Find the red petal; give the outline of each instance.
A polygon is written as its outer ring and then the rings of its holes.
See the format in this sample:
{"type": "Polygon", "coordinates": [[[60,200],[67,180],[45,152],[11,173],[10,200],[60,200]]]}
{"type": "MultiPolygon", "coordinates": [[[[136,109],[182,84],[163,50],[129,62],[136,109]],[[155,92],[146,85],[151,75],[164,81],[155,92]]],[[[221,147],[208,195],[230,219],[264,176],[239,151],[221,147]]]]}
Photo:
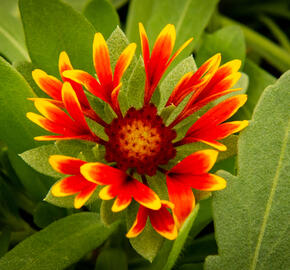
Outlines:
{"type": "Polygon", "coordinates": [[[63,76],[83,85],[84,85],[87,90],[97,97],[101,99],[106,102],[109,102],[108,93],[101,87],[99,83],[93,76],[88,73],[84,71],[78,70],[68,70],[63,72],[63,76]]]}
{"type": "Polygon", "coordinates": [[[113,84],[113,88],[114,87],[118,86],[123,75],[126,70],[130,64],[134,55],[136,49],[136,45],[135,43],[131,43],[126,47],[120,56],[116,64],[114,72],[113,84]]]}
{"type": "Polygon", "coordinates": [[[153,210],[149,210],[149,217],[153,228],[161,235],[166,238],[170,240],[174,240],[177,236],[177,228],[175,224],[174,220],[170,213],[166,208],[166,207],[162,205],[162,206],[159,210],[155,211],[153,210]]]}
{"type": "Polygon", "coordinates": [[[217,158],[218,152],[214,150],[203,150],[194,153],[190,155],[184,159],[172,168],[169,172],[169,174],[174,174],[172,175],[178,174],[182,175],[185,174],[198,175],[209,171],[213,166],[217,158]]]}
{"type": "Polygon", "coordinates": [[[147,75],[148,73],[148,66],[150,58],[150,56],[149,45],[147,36],[146,32],[142,23],[139,23],[139,29],[141,44],[142,49],[142,53],[144,61],[145,71],[147,75]]]}
{"type": "Polygon", "coordinates": [[[36,124],[48,131],[55,133],[61,134],[65,132],[65,128],[62,126],[58,125],[51,121],[47,119],[40,115],[30,112],[26,114],[27,118],[36,124]]]}
{"type": "Polygon", "coordinates": [[[91,133],[89,128],[87,124],[80,105],[75,92],[71,86],[68,82],[63,83],[62,93],[62,97],[64,105],[66,109],[72,118],[75,120],[74,125],[78,127],[80,133],[91,133]]]}
{"type": "Polygon", "coordinates": [[[146,208],[141,205],[140,205],[136,218],[133,224],[126,235],[128,238],[132,238],[138,236],[143,230],[146,224],[147,219],[148,215],[148,212],[146,208]]]}
{"type": "Polygon", "coordinates": [[[197,175],[189,175],[191,174],[185,175],[187,174],[179,175],[175,175],[174,177],[175,181],[177,181],[182,184],[187,185],[195,189],[206,191],[212,191],[224,189],[226,186],[226,182],[223,178],[216,175],[205,173],[207,174],[197,175]]]}
{"type": "Polygon", "coordinates": [[[168,191],[169,198],[170,200],[174,205],[173,213],[176,220],[176,222],[179,228],[180,228],[186,219],[193,210],[195,206],[195,199],[192,191],[190,187],[186,185],[179,183],[179,181],[174,178],[167,175],[166,180],[168,191]]]}
{"type": "Polygon", "coordinates": [[[52,186],[51,191],[53,195],[53,196],[60,197],[72,195],[79,192],[85,188],[87,187],[89,182],[84,179],[81,175],[73,175],[75,176],[70,176],[63,179],[57,182],[52,186]]]}
{"type": "Polygon", "coordinates": [[[66,52],[65,53],[64,51],[60,53],[59,60],[59,72],[61,76],[63,81],[65,82],[65,81],[69,82],[75,91],[78,98],[83,108],[90,108],[90,106],[86,96],[81,85],[68,78],[64,77],[62,73],[67,70],[73,70],[70,60],[66,52]]]}
{"type": "Polygon", "coordinates": [[[97,188],[97,184],[93,184],[93,183],[86,181],[89,183],[85,188],[81,190],[79,194],[75,197],[74,202],[74,207],[77,209],[81,208],[88,200],[92,195],[96,189],[97,188]]]}
{"type": "Polygon", "coordinates": [[[82,166],[80,170],[82,175],[89,181],[102,185],[113,185],[111,184],[117,185],[122,183],[126,180],[127,176],[128,175],[124,172],[115,168],[108,166],[108,165],[97,162],[95,163],[88,163],[82,166]]]}
{"type": "Polygon", "coordinates": [[[118,212],[123,210],[128,207],[128,206],[131,202],[132,201],[132,197],[125,194],[121,194],[119,195],[118,195],[114,202],[113,206],[112,207],[112,211],[114,212],[118,212]]]}
{"type": "Polygon", "coordinates": [[[74,123],[70,117],[63,111],[60,108],[53,104],[51,102],[44,99],[38,99],[36,100],[35,101],[35,106],[39,112],[43,115],[49,120],[53,122],[58,125],[66,127],[69,126],[73,127],[74,125],[74,123]]]}
{"type": "Polygon", "coordinates": [[[137,180],[132,178],[129,182],[125,183],[123,188],[127,190],[127,192],[131,193],[132,197],[138,202],[144,206],[148,208],[156,210],[160,208],[161,207],[161,203],[159,198],[157,194],[151,189],[137,180]]]}
{"type": "Polygon", "coordinates": [[[95,69],[101,85],[111,85],[112,83],[112,72],[111,68],[110,61],[109,51],[105,40],[101,33],[96,33],[94,38],[93,47],[93,57],[95,69]]]}
{"type": "Polygon", "coordinates": [[[47,94],[54,99],[59,100],[61,100],[61,94],[62,82],[58,80],[58,79],[54,77],[49,75],[43,71],[39,69],[34,69],[36,70],[32,71],[32,76],[34,80],[41,90],[45,92],[47,94]]]}
{"type": "Polygon", "coordinates": [[[65,174],[71,175],[75,175],[80,174],[80,167],[85,164],[88,162],[86,162],[76,158],[60,155],[52,155],[51,157],[50,155],[49,161],[50,165],[58,172],[65,174]]]}

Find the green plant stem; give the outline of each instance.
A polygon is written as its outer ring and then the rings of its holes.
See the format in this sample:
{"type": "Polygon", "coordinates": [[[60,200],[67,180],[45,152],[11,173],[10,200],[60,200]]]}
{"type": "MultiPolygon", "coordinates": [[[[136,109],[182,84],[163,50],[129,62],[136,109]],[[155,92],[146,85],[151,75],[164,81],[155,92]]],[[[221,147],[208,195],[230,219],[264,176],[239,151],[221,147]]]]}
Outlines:
{"type": "Polygon", "coordinates": [[[284,72],[290,68],[290,54],[285,50],[274,43],[262,35],[256,32],[244,25],[240,23],[219,14],[215,16],[217,16],[217,20],[222,26],[226,26],[235,24],[240,26],[244,33],[247,44],[251,49],[264,58],[271,64],[280,71],[284,72]]]}

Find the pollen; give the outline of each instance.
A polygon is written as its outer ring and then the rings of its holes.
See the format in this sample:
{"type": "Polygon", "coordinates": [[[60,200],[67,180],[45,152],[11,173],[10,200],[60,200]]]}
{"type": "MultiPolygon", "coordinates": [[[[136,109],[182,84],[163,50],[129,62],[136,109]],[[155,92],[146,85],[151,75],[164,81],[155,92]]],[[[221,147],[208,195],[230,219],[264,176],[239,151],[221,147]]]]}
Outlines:
{"type": "Polygon", "coordinates": [[[161,117],[157,115],[157,111],[154,105],[151,104],[139,110],[133,108],[129,109],[124,118],[120,118],[113,120],[111,124],[105,130],[110,140],[106,144],[106,159],[110,162],[116,162],[118,167],[121,169],[126,170],[130,168],[135,169],[141,174],[147,174],[151,176],[155,174],[158,166],[166,163],[175,156],[176,152],[171,141],[176,137],[175,131],[165,126],[161,117]]]}

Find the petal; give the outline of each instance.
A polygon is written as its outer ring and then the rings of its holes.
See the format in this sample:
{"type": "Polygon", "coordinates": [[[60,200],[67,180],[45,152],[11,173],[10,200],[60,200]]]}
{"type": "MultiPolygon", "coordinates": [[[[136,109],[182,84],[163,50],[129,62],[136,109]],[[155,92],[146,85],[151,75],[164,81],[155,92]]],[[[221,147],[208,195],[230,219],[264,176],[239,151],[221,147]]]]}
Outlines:
{"type": "Polygon", "coordinates": [[[205,129],[209,129],[213,126],[216,126],[231,117],[240,107],[244,105],[247,99],[247,95],[236,95],[238,96],[231,97],[220,103],[208,111],[197,120],[188,131],[186,135],[186,136],[190,136],[198,130],[205,129]]]}
{"type": "Polygon", "coordinates": [[[75,120],[74,125],[83,130],[80,130],[80,132],[84,132],[90,133],[90,130],[87,124],[83,113],[79,102],[75,92],[72,87],[68,82],[63,83],[62,92],[62,97],[64,105],[66,109],[72,118],[75,120]]]}
{"type": "Polygon", "coordinates": [[[53,155],[49,157],[49,162],[50,164],[53,168],[55,170],[58,172],[65,174],[74,175],[80,174],[80,167],[85,164],[88,162],[86,162],[76,158],[60,155],[53,155]]]}
{"type": "Polygon", "coordinates": [[[245,120],[241,121],[237,121],[227,122],[220,125],[215,129],[216,135],[215,137],[218,139],[222,139],[234,133],[236,133],[242,130],[249,125],[249,121],[245,120]]]}
{"type": "Polygon", "coordinates": [[[36,99],[34,104],[38,111],[49,120],[57,124],[65,127],[68,126],[74,126],[74,124],[71,118],[63,111],[60,108],[53,104],[51,102],[44,99],[36,99]]]}
{"type": "Polygon", "coordinates": [[[136,49],[136,45],[135,43],[131,43],[126,47],[120,56],[116,64],[114,72],[113,85],[115,88],[118,84],[119,85],[121,79],[124,73],[130,64],[134,55],[136,49]]]}
{"type": "Polygon", "coordinates": [[[137,237],[143,230],[146,224],[147,219],[148,215],[148,212],[146,208],[141,205],[140,204],[139,210],[138,210],[136,218],[133,224],[126,235],[129,238],[137,237]]]}
{"type": "Polygon", "coordinates": [[[169,198],[170,200],[174,205],[173,213],[176,220],[177,226],[180,228],[186,219],[193,210],[195,206],[195,199],[192,191],[190,187],[186,185],[184,185],[174,178],[167,175],[166,180],[168,191],[169,198]]]}
{"type": "Polygon", "coordinates": [[[65,77],[64,77],[62,73],[67,70],[73,70],[70,60],[66,52],[64,52],[64,51],[60,53],[59,60],[59,72],[61,76],[63,81],[65,82],[65,81],[69,82],[75,91],[78,98],[83,108],[90,108],[90,105],[84,92],[82,86],[78,83],[77,83],[72,80],[65,77]]]}
{"type": "Polygon", "coordinates": [[[75,196],[74,203],[74,207],[77,209],[81,208],[88,200],[92,195],[96,189],[97,188],[97,184],[94,184],[90,182],[89,183],[86,188],[82,189],[76,197],[75,196]]]}
{"type": "Polygon", "coordinates": [[[126,173],[118,169],[114,168],[102,163],[96,162],[94,163],[88,163],[82,166],[80,170],[82,175],[89,181],[102,185],[110,185],[112,184],[117,185],[125,181],[127,177],[126,173]]]}
{"type": "Polygon", "coordinates": [[[192,72],[188,72],[181,78],[175,87],[167,103],[167,106],[171,105],[169,104],[174,104],[176,107],[192,90],[192,84],[189,84],[194,73],[192,72]]]}
{"type": "Polygon", "coordinates": [[[58,136],[59,135],[49,135],[45,136],[38,136],[33,138],[37,141],[50,141],[57,140],[55,141],[64,140],[86,140],[96,142],[91,136],[83,135],[77,135],[71,136],[65,135],[67,136],[62,135],[58,136]]]}
{"type": "Polygon", "coordinates": [[[58,66],[60,75],[62,76],[62,73],[67,70],[72,70],[73,68],[71,64],[70,60],[66,52],[64,51],[62,51],[59,56],[59,61],[58,66]]]}
{"type": "Polygon", "coordinates": [[[247,126],[248,126],[248,121],[244,120],[245,121],[237,121],[224,123],[214,127],[206,129],[198,130],[192,133],[191,136],[185,137],[182,141],[181,145],[182,144],[190,143],[199,141],[207,144],[213,147],[218,149],[220,151],[224,151],[228,148],[226,146],[216,141],[225,138],[230,135],[234,133],[238,132],[247,126]]]}
{"type": "Polygon", "coordinates": [[[177,235],[177,228],[175,224],[174,220],[170,213],[166,208],[166,207],[162,205],[162,206],[159,210],[153,211],[155,210],[149,210],[149,217],[153,228],[161,235],[166,238],[170,240],[172,240],[176,239],[177,235]]]}
{"type": "Polygon", "coordinates": [[[61,94],[62,82],[58,80],[58,79],[54,77],[49,75],[43,71],[39,69],[36,69],[32,71],[32,76],[34,80],[41,90],[51,97],[56,100],[61,100],[61,94]]]}
{"type": "Polygon", "coordinates": [[[131,202],[132,201],[132,197],[127,195],[121,194],[119,195],[118,195],[114,202],[113,206],[112,207],[112,211],[114,212],[118,212],[123,210],[128,207],[128,206],[131,202]]]}
{"type": "Polygon", "coordinates": [[[176,165],[169,171],[169,175],[171,174],[175,175],[179,174],[181,175],[185,174],[198,175],[209,171],[213,166],[216,160],[218,155],[218,151],[214,150],[208,150],[210,149],[206,150],[198,151],[190,155],[181,161],[176,165]]]}
{"type": "Polygon", "coordinates": [[[147,75],[148,73],[148,66],[150,58],[150,56],[149,45],[147,36],[146,32],[142,23],[139,23],[139,30],[141,43],[143,59],[144,59],[145,71],[147,75]]]}
{"type": "Polygon", "coordinates": [[[224,189],[226,186],[226,181],[222,177],[212,174],[205,173],[207,174],[197,175],[179,175],[175,176],[175,180],[179,182],[180,183],[185,184],[195,189],[206,191],[212,191],[224,189]]]}
{"type": "Polygon", "coordinates": [[[108,185],[106,186],[100,190],[99,195],[99,197],[103,200],[110,200],[114,198],[118,193],[119,189],[114,185],[108,185]]]}
{"type": "Polygon", "coordinates": [[[174,47],[176,36],[175,28],[173,24],[167,24],[162,30],[158,36],[154,45],[151,56],[150,63],[153,67],[157,67],[160,63],[160,61],[166,63],[167,63],[168,60],[171,54],[174,47]]]}
{"type": "MultiPolygon", "coordinates": [[[[196,142],[198,141],[206,144],[214,148],[215,148],[220,151],[226,151],[227,149],[226,145],[223,144],[217,141],[208,139],[193,139],[195,140],[191,142],[196,142]]],[[[191,138],[192,137],[188,138],[191,139],[191,138]]]]}
{"type": "Polygon", "coordinates": [[[101,85],[107,85],[112,83],[112,72],[111,68],[110,61],[109,51],[105,40],[101,33],[96,33],[94,37],[93,48],[93,58],[95,69],[101,85]]]}
{"type": "Polygon", "coordinates": [[[130,184],[126,183],[124,188],[131,190],[129,191],[132,195],[134,199],[142,205],[146,207],[151,209],[156,210],[160,209],[161,205],[161,202],[157,194],[151,189],[137,180],[136,179],[132,179],[129,183],[130,184]]]}
{"type": "Polygon", "coordinates": [[[93,76],[86,72],[81,70],[68,70],[63,72],[63,76],[83,85],[84,85],[87,90],[94,95],[99,98],[106,102],[109,102],[108,95],[100,85],[99,83],[93,76]]]}
{"type": "Polygon", "coordinates": [[[112,92],[111,95],[111,100],[112,104],[111,105],[113,109],[116,113],[119,116],[123,115],[122,114],[120,110],[119,101],[118,102],[118,97],[122,84],[121,82],[112,92]]]}
{"type": "Polygon", "coordinates": [[[177,51],[176,51],[167,64],[168,67],[180,53],[193,41],[193,38],[188,39],[177,51]]]}
{"type": "Polygon", "coordinates": [[[28,112],[26,115],[27,118],[36,124],[48,131],[55,133],[61,134],[65,132],[65,128],[62,126],[60,126],[42,116],[31,112],[28,112]]]}
{"type": "Polygon", "coordinates": [[[87,181],[80,175],[73,175],[75,176],[70,176],[63,179],[57,182],[52,186],[51,191],[54,197],[60,197],[72,195],[79,192],[88,186],[88,181],[87,181]]]}

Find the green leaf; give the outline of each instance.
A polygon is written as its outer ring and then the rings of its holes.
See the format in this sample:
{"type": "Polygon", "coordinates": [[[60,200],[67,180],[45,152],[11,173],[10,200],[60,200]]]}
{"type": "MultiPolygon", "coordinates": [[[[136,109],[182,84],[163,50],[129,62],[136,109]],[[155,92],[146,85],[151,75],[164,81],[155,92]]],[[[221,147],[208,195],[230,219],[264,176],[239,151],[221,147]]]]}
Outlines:
{"type": "Polygon", "coordinates": [[[185,264],[178,268],[176,269],[179,270],[201,270],[205,269],[203,267],[203,263],[191,263],[189,264],[185,264]]]}
{"type": "Polygon", "coordinates": [[[101,203],[100,212],[100,216],[102,221],[105,225],[109,225],[113,223],[124,216],[124,211],[118,212],[112,212],[112,210],[111,209],[114,202],[114,200],[111,200],[107,201],[103,200],[101,203]]]}
{"type": "Polygon", "coordinates": [[[41,228],[44,228],[53,222],[57,220],[66,216],[67,214],[66,210],[52,205],[45,202],[40,202],[36,207],[33,217],[33,220],[36,225],[41,228]]]}
{"type": "MultiPolygon", "coordinates": [[[[199,206],[199,210],[196,217],[192,227],[191,228],[188,239],[192,241],[212,220],[212,197],[209,198],[204,200],[201,200],[198,202],[199,206]]],[[[185,246],[189,245],[188,244],[187,242],[185,246]]]]}
{"type": "Polygon", "coordinates": [[[9,148],[9,159],[14,170],[17,176],[20,180],[25,189],[25,190],[32,199],[36,201],[41,201],[47,192],[51,184],[54,182],[53,179],[43,175],[37,172],[28,165],[15,153],[11,150],[9,148]]]}
{"type": "Polygon", "coordinates": [[[37,146],[40,143],[34,143],[33,136],[41,134],[42,129],[30,121],[25,116],[26,113],[35,109],[32,102],[26,99],[30,97],[35,97],[35,94],[23,77],[11,66],[0,57],[0,77],[2,80],[0,84],[0,102],[1,110],[6,113],[0,113],[0,127],[1,125],[0,139],[4,141],[9,148],[9,156],[11,163],[22,183],[30,195],[35,199],[41,199],[42,195],[46,193],[47,189],[43,181],[49,181],[41,177],[34,172],[17,156],[17,154],[37,146]]]}
{"type": "MultiPolygon", "coordinates": [[[[149,218],[145,227],[142,233],[138,236],[134,238],[130,238],[129,240],[133,248],[143,257],[151,262],[158,253],[164,241],[164,238],[155,231],[151,225],[149,218]]],[[[134,202],[132,202],[128,208],[127,211],[127,228],[130,229],[135,220],[138,209],[138,204],[134,202]]]]}
{"type": "Polygon", "coordinates": [[[289,211],[289,159],[290,155],[289,138],[290,121],[289,116],[289,106],[290,94],[289,90],[290,72],[287,72],[273,85],[266,88],[255,110],[251,123],[241,136],[239,143],[239,164],[238,177],[225,172],[220,173],[228,182],[227,189],[214,194],[213,202],[214,218],[216,233],[216,237],[219,249],[219,256],[211,256],[206,259],[205,269],[232,269],[264,269],[288,269],[290,264],[289,255],[289,220],[286,215],[289,211]]]}
{"type": "Polygon", "coordinates": [[[0,58],[0,76],[1,80],[0,89],[0,104],[2,112],[6,112],[0,114],[0,122],[1,128],[0,139],[7,143],[8,147],[17,153],[22,152],[37,145],[33,140],[34,135],[39,134],[42,130],[26,118],[24,114],[35,109],[32,102],[26,99],[30,97],[35,97],[35,94],[23,77],[11,66],[2,58],[0,58]]]}
{"type": "Polygon", "coordinates": [[[128,269],[126,253],[121,249],[113,248],[109,248],[105,249],[98,255],[95,268],[97,270],[101,269],[108,270],[126,270],[128,269]]]}
{"type": "Polygon", "coordinates": [[[257,103],[266,86],[267,86],[274,83],[276,79],[271,75],[264,70],[262,69],[253,62],[251,60],[247,59],[245,63],[244,70],[244,72],[248,75],[249,79],[249,86],[247,90],[248,99],[245,105],[241,107],[237,114],[234,117],[237,119],[251,119],[252,114],[257,103]]]}
{"type": "Polygon", "coordinates": [[[181,252],[184,244],[186,240],[191,228],[199,210],[199,205],[197,204],[194,210],[189,216],[186,220],[181,229],[179,232],[178,238],[175,240],[171,250],[167,259],[167,263],[165,265],[162,269],[163,270],[168,270],[172,268],[173,267],[181,252]]]}
{"type": "Polygon", "coordinates": [[[23,270],[27,269],[32,270],[47,269],[45,270],[63,269],[76,262],[89,252],[99,246],[118,228],[118,224],[115,224],[109,227],[106,227],[100,222],[98,214],[92,213],[79,213],[64,218],[53,223],[46,228],[23,241],[3,257],[0,261],[0,269],[11,270],[23,270]]]}
{"type": "Polygon", "coordinates": [[[169,74],[165,77],[160,86],[160,92],[161,96],[159,105],[158,106],[158,112],[160,112],[165,106],[173,90],[179,81],[182,77],[184,75],[189,72],[194,71],[194,73],[197,69],[194,58],[191,56],[189,56],[178,64],[169,74]]]}
{"type": "Polygon", "coordinates": [[[217,254],[217,247],[216,242],[214,236],[214,234],[209,234],[207,235],[199,238],[193,241],[191,245],[187,247],[186,248],[183,252],[182,256],[178,262],[178,264],[188,264],[194,262],[199,262],[204,261],[207,256],[217,254]]]}
{"type": "MultiPolygon", "coordinates": [[[[126,35],[131,42],[136,42],[139,46],[140,45],[139,38],[139,30],[138,23],[141,22],[145,25],[146,25],[152,13],[152,9],[155,1],[153,0],[131,0],[130,2],[126,25],[126,35]]],[[[137,50],[140,51],[140,47],[138,50],[138,45],[137,50]]]]}
{"type": "Polygon", "coordinates": [[[145,81],[146,77],[145,72],[143,58],[140,56],[137,63],[134,68],[132,72],[128,82],[127,93],[128,108],[133,107],[137,109],[140,109],[143,105],[144,97],[145,81]]]}
{"type": "Polygon", "coordinates": [[[185,242],[187,238],[194,221],[199,210],[199,205],[197,204],[193,212],[188,217],[183,225],[180,230],[177,238],[173,241],[166,240],[164,244],[156,257],[148,269],[153,270],[158,269],[167,270],[172,269],[181,252],[185,242]]]}
{"type": "Polygon", "coordinates": [[[96,158],[94,154],[92,149],[95,145],[94,143],[82,141],[74,140],[67,141],[61,141],[51,144],[42,146],[28,150],[19,155],[22,159],[34,169],[42,174],[50,176],[55,178],[64,176],[63,175],[55,171],[51,166],[48,161],[49,157],[52,155],[62,155],[69,156],[82,159],[89,162],[96,161],[96,158]]]}
{"type": "MultiPolygon", "coordinates": [[[[142,22],[147,30],[149,41],[152,45],[160,31],[166,24],[171,23],[175,25],[177,34],[176,47],[177,48],[187,40],[193,36],[194,40],[182,54],[177,58],[182,59],[190,53],[196,44],[209,21],[218,1],[216,0],[206,0],[202,1],[196,0],[188,0],[184,1],[176,0],[160,0],[158,1],[136,0],[131,2],[128,16],[126,33],[127,33],[129,40],[139,43],[138,22],[142,22]]],[[[175,60],[171,67],[172,67],[179,61],[175,60]]]]}
{"type": "MultiPolygon", "coordinates": [[[[168,23],[174,24],[176,28],[176,48],[180,47],[185,41],[192,37],[194,37],[193,41],[181,54],[177,59],[182,59],[190,53],[196,45],[211,17],[219,0],[203,0],[205,1],[193,0],[182,1],[176,0],[162,0],[160,1],[155,1],[152,10],[152,15],[146,25],[146,29],[148,29],[148,36],[149,40],[152,44],[162,28],[168,23]]],[[[172,68],[179,60],[175,60],[171,67],[172,68]]]]}
{"type": "Polygon", "coordinates": [[[64,176],[63,175],[55,171],[51,166],[48,161],[49,157],[52,155],[58,155],[62,153],[56,148],[55,144],[51,144],[49,145],[45,145],[26,151],[19,155],[24,161],[34,169],[39,172],[45,175],[47,175],[55,178],[60,177],[64,176]]]}
{"type": "Polygon", "coordinates": [[[32,71],[37,68],[30,62],[22,61],[21,62],[17,62],[13,65],[19,73],[23,76],[30,86],[36,95],[39,97],[47,98],[49,96],[45,94],[45,92],[40,89],[35,82],[32,77],[32,71]]]}
{"type": "Polygon", "coordinates": [[[108,0],[91,0],[85,7],[84,11],[83,12],[86,17],[91,23],[95,28],[97,32],[101,32],[106,39],[120,23],[118,14],[115,9],[112,5],[108,0]]]}
{"type": "Polygon", "coordinates": [[[212,34],[205,35],[201,46],[197,54],[196,61],[199,66],[201,65],[212,56],[217,53],[221,53],[222,59],[222,63],[230,61],[234,59],[239,59],[244,63],[246,52],[245,38],[244,37],[243,32],[239,26],[234,25],[232,26],[228,26],[221,29],[212,34]]]}
{"type": "Polygon", "coordinates": [[[24,60],[28,60],[29,58],[28,54],[26,50],[23,31],[20,19],[18,13],[17,0],[2,0],[0,6],[1,4],[0,13],[0,53],[2,54],[12,62],[17,61],[24,60]]]}
{"type": "Polygon", "coordinates": [[[93,74],[92,57],[92,47],[95,30],[93,26],[83,16],[68,5],[57,0],[20,0],[19,4],[26,40],[28,51],[33,64],[38,67],[55,76],[58,75],[58,59],[61,51],[67,51],[72,63],[75,68],[82,69],[93,74]]]}
{"type": "Polygon", "coordinates": [[[7,229],[3,229],[0,235],[0,258],[8,251],[10,243],[11,232],[10,230],[6,228],[7,229]]]}
{"type": "MultiPolygon", "coordinates": [[[[128,46],[129,42],[126,36],[119,26],[117,26],[117,27],[108,39],[107,42],[110,54],[110,58],[112,70],[114,70],[114,68],[119,57],[125,48],[128,46]]],[[[127,89],[129,80],[132,73],[136,65],[137,61],[136,56],[134,56],[129,66],[122,77],[122,85],[118,98],[121,110],[123,114],[125,114],[128,108],[127,97],[127,89]]]]}

